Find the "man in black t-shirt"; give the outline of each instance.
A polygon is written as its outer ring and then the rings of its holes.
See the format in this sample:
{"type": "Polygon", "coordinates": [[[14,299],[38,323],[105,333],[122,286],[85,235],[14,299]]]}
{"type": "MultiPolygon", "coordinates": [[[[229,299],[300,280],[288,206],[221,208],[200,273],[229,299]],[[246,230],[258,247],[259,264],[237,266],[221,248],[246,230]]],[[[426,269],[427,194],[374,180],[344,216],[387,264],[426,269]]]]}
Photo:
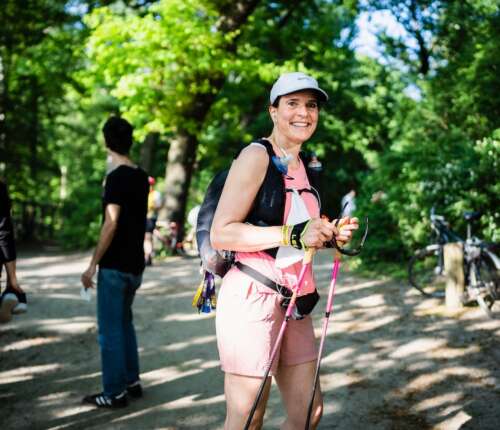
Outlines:
{"type": "Polygon", "coordinates": [[[98,336],[101,353],[103,392],[87,396],[82,401],[100,407],[122,407],[128,405],[128,396],[135,397],[143,396],[139,378],[139,365],[137,343],[132,317],[132,305],[135,294],[141,283],[144,266],[143,240],[145,231],[148,189],[149,191],[148,176],[144,170],[133,164],[128,155],[132,142],[133,127],[124,119],[112,116],[102,128],[107,149],[114,168],[106,177],[103,198],[103,222],[99,240],[88,268],[82,275],[81,279],[84,289],[93,288],[93,278],[99,265],[97,284],[97,302],[98,336]]]}

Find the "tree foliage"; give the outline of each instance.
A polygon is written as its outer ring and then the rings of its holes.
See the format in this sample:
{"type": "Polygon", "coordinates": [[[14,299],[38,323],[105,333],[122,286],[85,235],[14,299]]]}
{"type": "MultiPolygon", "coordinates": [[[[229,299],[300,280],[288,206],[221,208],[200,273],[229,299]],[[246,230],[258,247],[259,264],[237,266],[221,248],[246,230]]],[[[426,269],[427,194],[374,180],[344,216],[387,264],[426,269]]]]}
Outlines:
{"type": "Polygon", "coordinates": [[[384,254],[393,258],[405,256],[404,250],[409,250],[416,244],[425,242],[429,233],[429,212],[432,207],[447,216],[454,228],[464,234],[463,211],[480,210],[485,214],[475,229],[496,242],[499,237],[500,214],[498,210],[498,164],[499,100],[494,95],[500,81],[498,71],[500,66],[498,29],[499,9],[496,2],[433,2],[433,6],[441,12],[434,20],[433,51],[435,68],[432,74],[424,79],[414,76],[414,84],[420,88],[420,99],[409,104],[408,100],[400,102],[395,120],[389,128],[389,147],[378,155],[378,168],[369,173],[364,181],[365,194],[362,208],[370,212],[370,194],[378,189],[385,192],[386,197],[375,206],[384,209],[374,213],[374,221],[385,226],[384,230],[371,236],[387,243],[378,245],[384,254]]]}
{"type": "Polygon", "coordinates": [[[156,176],[163,176],[167,205],[165,216],[182,222],[186,210],[201,200],[206,185],[215,172],[227,167],[240,146],[269,133],[271,126],[267,112],[269,88],[280,73],[299,69],[316,77],[332,98],[321,110],[321,126],[304,149],[317,152],[323,164],[324,212],[331,216],[338,215],[341,196],[354,187],[358,192],[358,213],[370,217],[371,232],[365,260],[399,259],[428,236],[428,213],[432,206],[446,215],[457,229],[463,228],[462,211],[481,208],[485,213],[480,226],[487,238],[498,240],[500,219],[498,208],[499,99],[500,15],[497,1],[448,2],[431,0],[315,1],[214,0],[100,1],[31,0],[29,8],[8,0],[0,13],[0,175],[6,177],[15,200],[50,204],[58,208],[58,219],[51,220],[62,243],[78,246],[89,246],[95,239],[100,223],[100,189],[105,171],[105,154],[100,129],[109,114],[123,115],[134,125],[136,142],[132,155],[156,176]],[[390,12],[407,34],[396,39],[383,29],[378,35],[383,57],[376,59],[362,56],[354,50],[359,13],[390,12]]]}

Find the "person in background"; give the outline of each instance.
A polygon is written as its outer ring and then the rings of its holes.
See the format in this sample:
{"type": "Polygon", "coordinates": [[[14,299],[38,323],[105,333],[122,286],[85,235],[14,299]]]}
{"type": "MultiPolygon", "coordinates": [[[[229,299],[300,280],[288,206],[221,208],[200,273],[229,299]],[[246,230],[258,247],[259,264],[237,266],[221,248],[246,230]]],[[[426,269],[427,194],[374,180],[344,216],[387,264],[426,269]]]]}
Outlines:
{"type": "Polygon", "coordinates": [[[103,127],[105,143],[113,165],[105,180],[103,199],[103,222],[98,243],[91,259],[89,266],[81,276],[81,282],[86,289],[94,287],[93,278],[99,265],[97,280],[97,307],[98,337],[101,355],[103,392],[84,397],[83,402],[99,407],[115,408],[128,406],[128,397],[142,397],[142,388],[140,382],[138,349],[132,313],[132,306],[136,291],[140,286],[145,265],[143,244],[146,224],[147,203],[149,186],[147,173],[132,162],[128,155],[133,142],[133,128],[126,120],[118,117],[110,117],[103,127]]]}
{"type": "Polygon", "coordinates": [[[341,201],[342,217],[349,217],[353,215],[356,209],[356,191],[352,188],[347,194],[342,197],[341,201]]]}
{"type": "Polygon", "coordinates": [[[12,318],[12,314],[19,314],[27,311],[27,300],[26,295],[18,283],[16,271],[16,251],[13,224],[11,218],[11,203],[6,184],[0,181],[0,280],[1,280],[3,265],[6,269],[6,289],[0,296],[0,322],[8,322],[12,318]]]}
{"type": "Polygon", "coordinates": [[[152,265],[152,259],[154,254],[153,235],[158,218],[159,211],[162,205],[162,197],[160,192],[155,190],[154,187],[156,180],[150,175],[148,179],[149,183],[148,206],[146,225],[146,230],[144,240],[145,264],[148,266],[152,265]]]}
{"type": "Polygon", "coordinates": [[[200,210],[201,205],[198,204],[191,209],[188,213],[187,220],[190,226],[188,233],[184,240],[184,244],[190,244],[192,249],[196,249],[196,231],[198,215],[200,210]]]}

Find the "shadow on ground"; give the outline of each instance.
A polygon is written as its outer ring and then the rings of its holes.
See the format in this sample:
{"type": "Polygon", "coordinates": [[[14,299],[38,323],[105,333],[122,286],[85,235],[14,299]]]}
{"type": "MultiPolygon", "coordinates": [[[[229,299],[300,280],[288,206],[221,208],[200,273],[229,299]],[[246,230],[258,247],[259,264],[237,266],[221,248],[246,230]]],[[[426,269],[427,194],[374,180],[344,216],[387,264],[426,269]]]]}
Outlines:
{"type": "MultiPolygon", "coordinates": [[[[224,417],[223,376],[218,366],[213,315],[198,315],[191,305],[192,296],[199,279],[197,259],[172,258],[147,270],[134,306],[145,396],[119,412],[95,410],[80,403],[82,396],[100,390],[100,361],[96,338],[95,297],[90,305],[79,298],[79,277],[89,257],[83,254],[39,256],[31,255],[19,260],[19,275],[29,295],[29,312],[0,327],[0,399],[3,428],[30,429],[222,429],[224,417]]],[[[498,345],[500,320],[487,320],[478,309],[468,309],[457,315],[447,315],[440,304],[432,300],[424,300],[405,285],[382,279],[358,279],[345,270],[339,282],[322,365],[321,380],[325,401],[325,410],[320,429],[496,429],[500,420],[500,351],[498,345]]],[[[316,258],[317,277],[322,299],[315,313],[315,327],[320,335],[322,310],[326,299],[330,264],[328,253],[322,253],[316,258]]],[[[264,428],[277,429],[284,416],[277,389],[273,388],[264,428]]]]}

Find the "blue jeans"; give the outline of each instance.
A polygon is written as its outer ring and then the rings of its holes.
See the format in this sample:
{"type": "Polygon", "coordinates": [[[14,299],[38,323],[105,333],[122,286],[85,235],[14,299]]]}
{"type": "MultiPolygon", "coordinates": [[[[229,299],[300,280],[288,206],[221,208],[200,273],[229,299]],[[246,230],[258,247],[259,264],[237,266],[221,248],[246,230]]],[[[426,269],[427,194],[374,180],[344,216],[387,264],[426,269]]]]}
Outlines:
{"type": "Polygon", "coordinates": [[[101,354],[103,391],[106,396],[114,396],[124,391],[127,385],[139,380],[139,366],[138,351],[135,331],[133,323],[132,305],[136,290],[140,287],[143,275],[135,275],[111,269],[101,268],[98,273],[97,288],[97,303],[98,337],[101,354]]]}

